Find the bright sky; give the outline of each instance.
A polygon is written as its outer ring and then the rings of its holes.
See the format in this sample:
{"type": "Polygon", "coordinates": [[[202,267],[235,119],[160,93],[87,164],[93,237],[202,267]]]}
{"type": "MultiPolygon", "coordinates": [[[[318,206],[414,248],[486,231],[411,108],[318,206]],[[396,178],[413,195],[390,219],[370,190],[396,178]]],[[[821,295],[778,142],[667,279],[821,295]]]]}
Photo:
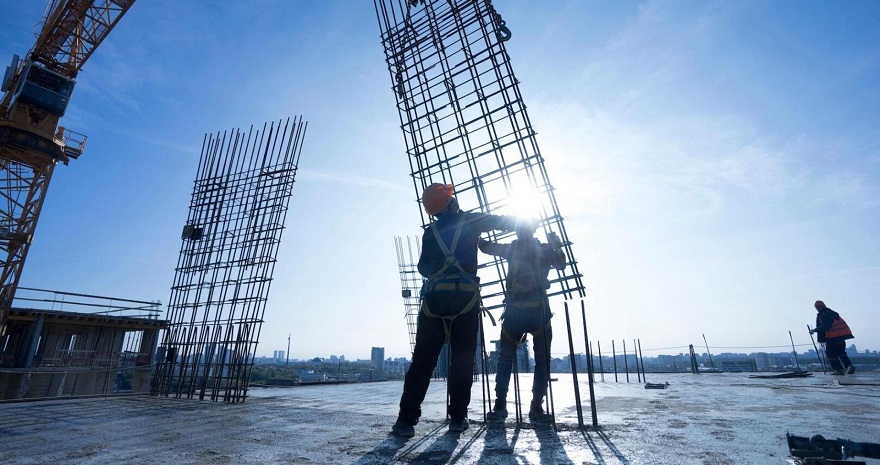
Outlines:
{"type": "MultiPolygon", "coordinates": [[[[844,316],[853,329],[859,349],[880,349],[880,240],[880,1],[611,2],[499,0],[494,4],[514,36],[506,43],[588,290],[586,301],[591,336],[603,343],[640,338],[644,355],[685,352],[689,343],[700,349],[704,332],[714,352],[785,351],[791,330],[796,344],[812,347],[805,326],[814,323],[813,301],[821,299],[844,316]]],[[[168,302],[203,135],[301,114],[309,124],[257,355],[286,349],[290,333],[292,358],[343,355],[350,359],[369,358],[372,346],[384,346],[388,357],[408,356],[410,352],[393,237],[420,234],[417,205],[372,1],[183,2],[168,0],[139,0],[84,67],[62,125],[90,136],[84,156],[55,171],[20,284],[30,287],[168,302]]],[[[27,53],[45,1],[0,0],[0,61],[27,53]]],[[[567,352],[560,307],[556,307],[554,357],[567,352]]]]}

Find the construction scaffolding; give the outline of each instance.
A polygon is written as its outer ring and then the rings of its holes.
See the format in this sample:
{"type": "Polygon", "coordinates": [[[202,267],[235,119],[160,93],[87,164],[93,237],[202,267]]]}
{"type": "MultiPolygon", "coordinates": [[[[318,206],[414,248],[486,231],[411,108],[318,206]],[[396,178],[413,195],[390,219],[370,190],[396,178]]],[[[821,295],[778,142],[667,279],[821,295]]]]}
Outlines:
{"type": "MultiPolygon", "coordinates": [[[[461,207],[488,213],[516,214],[541,220],[536,236],[546,243],[546,234],[556,233],[562,241],[567,258],[565,271],[555,270],[548,296],[563,295],[566,300],[584,296],[584,287],[544,164],[504,43],[512,34],[489,0],[374,0],[393,91],[396,99],[417,200],[426,186],[435,182],[453,184],[461,207]]],[[[490,310],[502,307],[507,263],[498,258],[480,254],[480,272],[484,307],[490,310]]],[[[423,228],[430,224],[430,218],[421,210],[423,228]]],[[[512,233],[494,235],[492,239],[512,239],[512,233]]]]}
{"type": "Polygon", "coordinates": [[[300,116],[243,132],[237,129],[205,136],[188,218],[182,233],[182,245],[168,307],[170,326],[163,339],[151,386],[151,395],[241,402],[245,401],[278,250],[307,125],[300,116]]]}

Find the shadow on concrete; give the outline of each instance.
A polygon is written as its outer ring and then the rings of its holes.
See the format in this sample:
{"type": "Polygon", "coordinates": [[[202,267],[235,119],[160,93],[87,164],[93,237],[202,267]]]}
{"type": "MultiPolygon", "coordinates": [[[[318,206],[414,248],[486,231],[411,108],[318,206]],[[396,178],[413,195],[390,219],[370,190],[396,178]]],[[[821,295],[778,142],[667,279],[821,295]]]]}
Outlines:
{"type": "Polygon", "coordinates": [[[564,465],[575,465],[567,455],[558,434],[558,432],[552,423],[543,424],[539,423],[533,423],[534,431],[539,443],[540,451],[540,463],[550,463],[564,465]]]}
{"type": "Polygon", "coordinates": [[[519,426],[515,427],[513,434],[509,442],[508,442],[506,426],[503,422],[491,422],[482,427],[478,434],[485,432],[484,441],[484,445],[481,456],[476,463],[479,465],[517,465],[520,463],[513,454],[520,430],[519,426]]]}
{"type": "Polygon", "coordinates": [[[558,433],[552,424],[513,424],[512,434],[508,436],[507,424],[491,422],[481,428],[473,439],[477,439],[477,435],[483,435],[483,447],[480,457],[476,463],[482,465],[521,465],[529,457],[538,457],[538,463],[547,464],[574,465],[567,453],[558,433]],[[521,437],[522,427],[532,431],[521,437]],[[530,439],[532,432],[535,437],[530,439]]]}
{"type": "MultiPolygon", "coordinates": [[[[393,434],[389,434],[388,438],[383,441],[369,452],[363,456],[357,461],[353,465],[366,465],[383,464],[391,462],[401,449],[407,445],[408,438],[403,438],[393,434]]],[[[416,444],[410,445],[411,449],[417,447],[418,441],[416,444]]]]}
{"type": "MultiPolygon", "coordinates": [[[[416,438],[406,438],[389,433],[386,439],[351,465],[371,465],[386,464],[394,462],[407,463],[433,463],[434,458],[426,462],[419,462],[423,454],[438,445],[444,437],[454,433],[441,434],[441,431],[447,427],[444,423],[430,431],[427,435],[416,438]],[[427,447],[424,452],[407,457],[423,447],[430,442],[435,437],[434,443],[427,447]]],[[[457,444],[456,438],[447,454],[451,456],[457,444]]]]}
{"type": "Polygon", "coordinates": [[[581,430],[581,434],[594,456],[599,465],[604,465],[607,463],[601,451],[596,442],[589,433],[591,432],[598,437],[602,444],[609,450],[610,450],[615,459],[622,465],[631,465],[631,463],[605,433],[605,432],[600,429],[593,430],[581,430]]]}
{"type": "MultiPolygon", "coordinates": [[[[443,464],[453,462],[452,457],[458,446],[461,433],[446,432],[445,434],[439,435],[434,434],[435,438],[433,443],[410,459],[404,453],[399,459],[406,459],[406,462],[416,464],[443,464]]],[[[472,437],[466,444],[459,453],[458,456],[464,453],[474,441],[472,437]]],[[[440,427],[445,428],[446,424],[440,427]]]]}

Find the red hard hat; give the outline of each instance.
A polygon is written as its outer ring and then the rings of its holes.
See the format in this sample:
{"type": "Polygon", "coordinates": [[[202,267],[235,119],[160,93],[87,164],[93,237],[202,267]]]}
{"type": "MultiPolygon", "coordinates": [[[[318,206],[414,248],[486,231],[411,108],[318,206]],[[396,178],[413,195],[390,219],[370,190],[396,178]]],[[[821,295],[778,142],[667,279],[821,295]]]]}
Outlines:
{"type": "Polygon", "coordinates": [[[430,215],[436,215],[441,212],[446,208],[454,193],[453,185],[449,184],[433,183],[426,188],[422,196],[422,201],[425,211],[430,215]]]}

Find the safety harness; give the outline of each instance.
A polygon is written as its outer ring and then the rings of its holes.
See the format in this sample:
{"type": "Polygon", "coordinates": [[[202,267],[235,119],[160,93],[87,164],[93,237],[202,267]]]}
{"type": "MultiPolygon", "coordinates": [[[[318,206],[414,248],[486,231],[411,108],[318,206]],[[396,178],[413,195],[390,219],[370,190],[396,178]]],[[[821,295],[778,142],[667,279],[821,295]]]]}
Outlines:
{"type": "MultiPolygon", "coordinates": [[[[504,312],[499,319],[503,321],[512,307],[516,311],[530,312],[541,311],[540,320],[544,319],[543,312],[547,311],[549,302],[545,293],[539,292],[535,298],[519,301],[515,301],[517,295],[532,291],[536,291],[546,286],[546,280],[541,278],[539,274],[543,269],[540,262],[542,257],[540,247],[536,240],[525,244],[528,248],[518,248],[519,243],[513,247],[509,258],[510,268],[508,276],[515,277],[508,280],[508,294],[507,305],[504,312]],[[528,278],[524,283],[521,278],[525,277],[522,271],[528,273],[528,278]]],[[[532,331],[526,331],[518,341],[514,341],[511,335],[502,323],[501,331],[503,336],[518,345],[526,343],[528,333],[534,336],[550,327],[549,317],[544,325],[532,331]]]]}
{"type": "Polygon", "coordinates": [[[446,342],[449,342],[451,322],[457,317],[468,312],[480,302],[480,287],[476,276],[466,271],[454,255],[455,250],[459,241],[465,220],[461,218],[456,228],[451,247],[447,247],[440,234],[435,222],[428,226],[432,231],[441,250],[445,256],[444,266],[429,277],[422,289],[422,300],[421,311],[427,317],[443,319],[446,336],[446,342]],[[469,301],[459,310],[447,312],[441,312],[437,309],[431,309],[428,301],[430,297],[441,297],[445,294],[450,295],[459,294],[471,294],[469,301]],[[446,272],[451,268],[458,270],[451,273],[446,272]]]}

